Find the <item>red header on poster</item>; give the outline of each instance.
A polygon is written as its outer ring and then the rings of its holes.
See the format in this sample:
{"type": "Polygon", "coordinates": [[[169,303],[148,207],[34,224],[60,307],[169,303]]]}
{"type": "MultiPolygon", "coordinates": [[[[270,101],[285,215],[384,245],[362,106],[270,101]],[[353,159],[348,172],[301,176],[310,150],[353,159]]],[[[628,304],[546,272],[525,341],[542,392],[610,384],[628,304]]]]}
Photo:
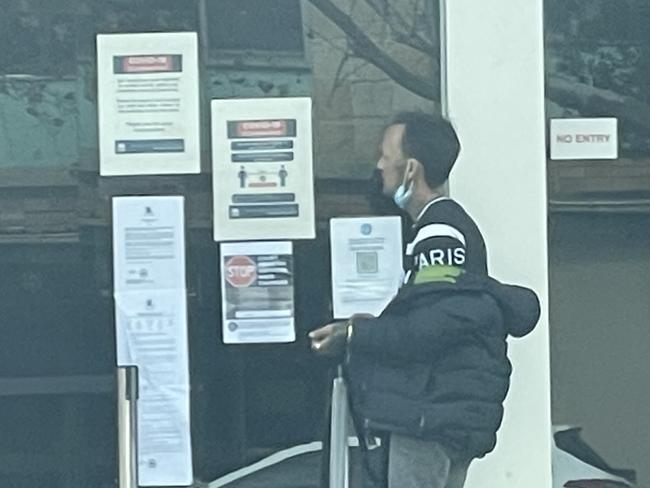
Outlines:
{"type": "Polygon", "coordinates": [[[228,121],[228,138],[264,138],[287,137],[296,137],[296,121],[293,119],[276,119],[272,120],[260,120],[228,121]]]}
{"type": "Polygon", "coordinates": [[[122,57],[122,73],[174,71],[174,65],[173,56],[169,55],[158,55],[156,56],[128,56],[122,57]]]}

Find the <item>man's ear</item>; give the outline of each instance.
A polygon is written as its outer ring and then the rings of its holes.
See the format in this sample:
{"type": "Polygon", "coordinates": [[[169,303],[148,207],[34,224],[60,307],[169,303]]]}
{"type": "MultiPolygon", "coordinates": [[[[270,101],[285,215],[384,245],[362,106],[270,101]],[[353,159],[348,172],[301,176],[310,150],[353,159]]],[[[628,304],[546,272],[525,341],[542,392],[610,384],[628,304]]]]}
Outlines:
{"type": "Polygon", "coordinates": [[[407,158],[407,164],[405,172],[405,180],[409,181],[413,181],[416,177],[421,168],[421,163],[417,159],[413,158],[407,158]]]}

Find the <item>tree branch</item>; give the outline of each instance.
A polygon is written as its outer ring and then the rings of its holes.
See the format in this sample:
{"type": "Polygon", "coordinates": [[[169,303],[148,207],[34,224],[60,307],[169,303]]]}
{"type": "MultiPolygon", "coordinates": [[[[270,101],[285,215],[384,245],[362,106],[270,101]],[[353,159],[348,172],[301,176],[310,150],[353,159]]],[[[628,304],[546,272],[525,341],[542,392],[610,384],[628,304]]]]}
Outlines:
{"type": "Polygon", "coordinates": [[[439,55],[434,45],[416,34],[405,34],[399,31],[392,29],[392,36],[395,41],[410,47],[430,57],[435,60],[439,60],[439,55]]]}
{"type": "MultiPolygon", "coordinates": [[[[575,109],[586,115],[607,115],[615,117],[634,128],[646,131],[650,131],[650,105],[632,97],[621,95],[612,91],[599,88],[564,77],[556,75],[548,75],[546,81],[546,97],[562,106],[575,109]]],[[[315,7],[343,31],[349,39],[354,54],[377,67],[403,87],[424,98],[434,101],[440,100],[433,81],[412,73],[380,48],[366,35],[350,16],[341,11],[331,0],[309,0],[315,7]]],[[[378,12],[385,12],[391,5],[385,0],[364,0],[378,12]]],[[[427,53],[432,56],[433,52],[427,53]]]]}
{"type": "Polygon", "coordinates": [[[334,79],[330,93],[329,98],[330,102],[336,91],[339,87],[339,85],[342,80],[342,72],[345,65],[349,59],[349,54],[346,53],[341,59],[341,60],[335,74],[334,79]]]}
{"type": "Polygon", "coordinates": [[[325,35],[321,33],[313,28],[310,28],[310,36],[314,39],[318,38],[319,39],[331,47],[333,50],[341,52],[345,56],[349,56],[349,42],[347,38],[345,40],[345,48],[338,45],[325,35]]]}
{"type": "Polygon", "coordinates": [[[547,76],[546,87],[547,97],[560,105],[576,109],[582,113],[594,115],[608,115],[616,117],[622,121],[627,122],[640,129],[650,131],[650,105],[644,103],[637,99],[627,96],[621,95],[611,91],[602,89],[555,75],[547,76]],[[593,114],[596,107],[599,113],[593,114]]]}
{"type": "Polygon", "coordinates": [[[439,95],[433,82],[417,75],[408,70],[376,45],[347,14],[340,9],[330,0],[309,0],[309,2],[343,31],[350,38],[351,48],[355,55],[373,64],[387,75],[405,88],[422,97],[434,101],[439,101],[439,95]]]}
{"type": "Polygon", "coordinates": [[[368,4],[377,14],[379,16],[384,19],[387,19],[389,14],[389,5],[388,0],[365,0],[366,4],[368,4]]]}
{"type": "Polygon", "coordinates": [[[387,0],[365,0],[366,4],[383,20],[387,23],[391,30],[392,36],[395,41],[410,47],[423,53],[431,57],[435,60],[440,57],[433,42],[423,37],[415,31],[415,25],[409,26],[405,19],[394,9],[391,8],[387,0]],[[395,22],[391,21],[395,18],[395,22]]]}

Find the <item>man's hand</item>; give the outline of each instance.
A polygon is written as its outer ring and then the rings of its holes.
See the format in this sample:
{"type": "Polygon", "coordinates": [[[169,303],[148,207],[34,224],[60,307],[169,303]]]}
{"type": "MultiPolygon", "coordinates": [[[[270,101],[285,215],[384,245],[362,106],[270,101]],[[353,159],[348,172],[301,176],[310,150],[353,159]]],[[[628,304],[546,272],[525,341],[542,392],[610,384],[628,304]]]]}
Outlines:
{"type": "Polygon", "coordinates": [[[313,331],[307,334],[311,341],[311,346],[312,350],[319,354],[330,356],[336,356],[342,354],[345,350],[347,335],[347,322],[333,322],[313,331]]]}
{"type": "Polygon", "coordinates": [[[355,321],[353,320],[359,318],[364,319],[369,319],[376,318],[375,316],[369,313],[355,313],[351,318],[350,320],[355,321]]]}

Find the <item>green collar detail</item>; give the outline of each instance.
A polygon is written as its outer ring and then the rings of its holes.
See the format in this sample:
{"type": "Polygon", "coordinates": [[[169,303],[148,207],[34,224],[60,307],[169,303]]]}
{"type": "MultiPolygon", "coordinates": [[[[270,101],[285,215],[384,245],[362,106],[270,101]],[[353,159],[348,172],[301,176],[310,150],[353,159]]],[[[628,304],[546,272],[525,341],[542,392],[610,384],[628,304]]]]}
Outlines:
{"type": "Polygon", "coordinates": [[[431,266],[426,266],[420,269],[416,274],[414,281],[415,285],[428,283],[439,282],[456,283],[458,277],[464,273],[463,269],[458,267],[445,265],[435,265],[431,266]]]}

